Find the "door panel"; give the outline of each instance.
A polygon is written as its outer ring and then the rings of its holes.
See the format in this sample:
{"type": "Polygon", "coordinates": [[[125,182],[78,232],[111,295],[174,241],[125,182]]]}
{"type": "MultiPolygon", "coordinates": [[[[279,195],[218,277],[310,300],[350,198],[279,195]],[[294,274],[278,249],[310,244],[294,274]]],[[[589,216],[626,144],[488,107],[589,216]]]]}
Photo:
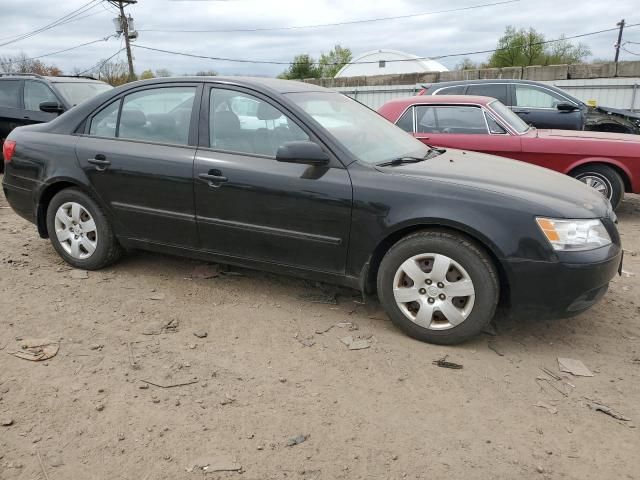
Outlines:
{"type": "Polygon", "coordinates": [[[287,141],[311,138],[311,134],[281,112],[280,107],[264,98],[234,90],[214,88],[210,101],[204,97],[201,117],[213,119],[204,136],[205,147],[198,150],[195,161],[195,193],[196,215],[202,248],[220,254],[333,273],[344,273],[345,269],[351,216],[352,190],[349,173],[340,165],[318,167],[276,161],[274,157],[279,145],[287,141]]]}
{"type": "Polygon", "coordinates": [[[169,244],[195,247],[197,243],[197,232],[194,215],[193,192],[193,164],[196,148],[161,145],[114,139],[81,137],[76,147],[77,158],[95,190],[116,215],[122,230],[117,234],[169,244]],[[101,155],[110,163],[106,168],[92,162],[101,155]]]}
{"type": "Polygon", "coordinates": [[[315,167],[278,162],[273,159],[204,150],[198,150],[195,163],[196,178],[195,189],[196,212],[202,248],[226,255],[271,262],[336,273],[344,272],[350,223],[352,190],[347,170],[340,168],[315,167]],[[214,174],[227,180],[219,181],[199,178],[200,174],[214,174]]]}

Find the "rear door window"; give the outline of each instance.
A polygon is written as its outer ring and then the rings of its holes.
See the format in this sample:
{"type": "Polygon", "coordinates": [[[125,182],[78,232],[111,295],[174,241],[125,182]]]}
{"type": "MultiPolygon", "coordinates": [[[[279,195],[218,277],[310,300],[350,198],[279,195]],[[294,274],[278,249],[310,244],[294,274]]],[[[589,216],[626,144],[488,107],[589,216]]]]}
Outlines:
{"type": "Polygon", "coordinates": [[[488,132],[483,112],[481,108],[472,106],[419,106],[417,109],[417,133],[434,133],[457,134],[487,134],[488,132]]]}
{"type": "Polygon", "coordinates": [[[467,91],[467,95],[474,95],[491,97],[495,98],[499,100],[506,105],[510,104],[508,97],[508,88],[507,84],[478,84],[476,85],[470,85],[467,91]]]}
{"type": "Polygon", "coordinates": [[[4,107],[13,108],[17,109],[20,108],[20,80],[0,80],[0,107],[4,107]]]}
{"type": "Polygon", "coordinates": [[[24,109],[31,111],[40,111],[39,105],[43,102],[58,102],[57,98],[50,88],[42,82],[36,81],[26,81],[24,88],[24,109]]]}
{"type": "Polygon", "coordinates": [[[92,118],[89,130],[89,135],[104,137],[115,137],[116,133],[119,107],[122,100],[117,100],[101,110],[92,118]]]}

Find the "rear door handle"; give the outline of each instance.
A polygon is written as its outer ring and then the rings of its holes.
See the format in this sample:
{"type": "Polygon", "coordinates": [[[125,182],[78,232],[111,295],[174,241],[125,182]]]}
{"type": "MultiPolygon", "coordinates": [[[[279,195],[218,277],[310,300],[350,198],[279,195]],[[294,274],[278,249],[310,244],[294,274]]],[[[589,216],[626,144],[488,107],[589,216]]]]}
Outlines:
{"type": "Polygon", "coordinates": [[[101,154],[97,154],[94,158],[90,158],[88,159],[88,163],[89,163],[96,166],[96,170],[100,171],[104,171],[107,167],[111,165],[111,162],[106,159],[105,155],[101,154]]]}

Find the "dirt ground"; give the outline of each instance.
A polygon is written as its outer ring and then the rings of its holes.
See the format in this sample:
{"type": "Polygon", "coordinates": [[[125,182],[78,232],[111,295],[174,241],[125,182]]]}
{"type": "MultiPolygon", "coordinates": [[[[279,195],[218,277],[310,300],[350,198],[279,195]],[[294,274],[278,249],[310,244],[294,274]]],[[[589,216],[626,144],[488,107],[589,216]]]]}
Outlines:
{"type": "Polygon", "coordinates": [[[135,251],[106,271],[84,273],[70,270],[32,225],[16,216],[0,197],[0,479],[136,479],[145,480],[206,478],[271,479],[640,479],[640,379],[640,253],[640,196],[629,196],[618,213],[626,253],[623,277],[615,278],[605,299],[590,311],[570,320],[543,322],[502,321],[496,325],[497,335],[485,334],[462,346],[444,347],[419,343],[397,331],[376,305],[362,306],[356,293],[289,278],[246,270],[217,273],[199,262],[135,251]],[[38,363],[10,355],[32,336],[60,343],[56,357],[38,363]],[[573,377],[558,370],[557,356],[579,359],[594,373],[594,377],[573,377]],[[631,420],[623,421],[588,406],[593,399],[631,420]],[[465,367],[457,370],[437,367],[432,362],[444,357],[465,367]],[[368,349],[350,350],[340,339],[350,336],[368,349]],[[218,473],[218,468],[241,470],[218,473]]]}

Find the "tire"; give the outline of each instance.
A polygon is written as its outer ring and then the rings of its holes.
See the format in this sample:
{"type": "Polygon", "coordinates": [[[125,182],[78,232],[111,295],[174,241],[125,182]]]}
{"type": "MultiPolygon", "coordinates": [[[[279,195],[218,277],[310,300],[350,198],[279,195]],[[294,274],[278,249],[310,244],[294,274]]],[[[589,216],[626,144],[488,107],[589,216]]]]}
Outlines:
{"type": "Polygon", "coordinates": [[[385,255],[379,268],[377,280],[378,296],[383,307],[394,324],[411,337],[425,342],[446,345],[458,344],[478,335],[493,319],[499,299],[499,284],[497,271],[492,261],[482,248],[461,235],[440,231],[422,231],[410,235],[397,242],[385,255]],[[469,288],[467,281],[471,282],[472,295],[468,295],[469,288]],[[415,296],[419,300],[406,303],[402,300],[412,300],[415,296]],[[438,283],[442,278],[441,272],[445,272],[443,281],[438,283]],[[452,293],[466,294],[459,297],[452,293]],[[418,266],[418,270],[413,269],[414,264],[418,266]],[[411,278],[405,270],[411,273],[411,278]]]}
{"type": "Polygon", "coordinates": [[[618,207],[624,197],[625,188],[623,179],[618,172],[609,166],[598,164],[582,166],[570,173],[572,177],[598,189],[610,202],[614,210],[618,207]]]}
{"type": "Polygon", "coordinates": [[[96,270],[106,267],[119,259],[122,253],[122,249],[116,239],[111,226],[99,205],[88,195],[76,188],[68,188],[57,193],[50,202],[46,214],[46,222],[48,235],[54,248],[63,259],[73,267],[86,270],[96,270]]]}

